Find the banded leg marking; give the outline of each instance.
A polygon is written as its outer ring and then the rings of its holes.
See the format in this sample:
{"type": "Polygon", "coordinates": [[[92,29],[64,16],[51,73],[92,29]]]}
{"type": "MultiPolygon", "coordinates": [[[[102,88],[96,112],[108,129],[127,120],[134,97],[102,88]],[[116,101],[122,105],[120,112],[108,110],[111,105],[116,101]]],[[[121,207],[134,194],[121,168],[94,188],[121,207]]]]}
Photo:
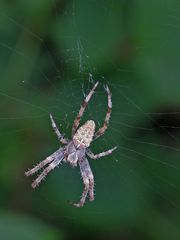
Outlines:
{"type": "Polygon", "coordinates": [[[91,98],[95,90],[99,83],[100,82],[96,82],[95,84],[89,93],[86,97],[81,106],[78,114],[75,120],[74,121],[72,131],[72,136],[74,135],[78,127],[82,116],[85,110],[87,105],[91,98]]]}

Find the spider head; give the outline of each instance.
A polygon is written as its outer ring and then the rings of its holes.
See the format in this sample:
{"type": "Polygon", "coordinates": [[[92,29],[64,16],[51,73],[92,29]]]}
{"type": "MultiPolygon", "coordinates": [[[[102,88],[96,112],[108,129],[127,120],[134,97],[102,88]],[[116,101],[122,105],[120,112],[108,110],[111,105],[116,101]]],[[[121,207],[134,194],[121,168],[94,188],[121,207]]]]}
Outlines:
{"type": "Polygon", "coordinates": [[[89,147],[93,139],[95,128],[95,122],[92,120],[88,120],[86,123],[79,128],[73,137],[73,141],[76,148],[81,149],[81,148],[85,148],[89,147]]]}

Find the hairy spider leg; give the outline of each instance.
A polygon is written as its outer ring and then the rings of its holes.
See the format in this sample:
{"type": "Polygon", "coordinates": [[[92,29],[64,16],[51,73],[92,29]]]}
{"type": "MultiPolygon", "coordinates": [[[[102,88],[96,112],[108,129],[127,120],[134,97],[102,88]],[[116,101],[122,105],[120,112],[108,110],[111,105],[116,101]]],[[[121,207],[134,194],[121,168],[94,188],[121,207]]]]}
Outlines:
{"type": "Polygon", "coordinates": [[[111,154],[112,154],[113,151],[117,149],[116,145],[115,147],[106,151],[102,152],[98,154],[94,154],[90,149],[87,149],[86,152],[89,157],[94,160],[98,159],[102,157],[107,156],[111,154]]]}
{"type": "Polygon", "coordinates": [[[72,131],[72,135],[73,137],[78,127],[82,116],[85,110],[87,105],[91,98],[95,90],[99,83],[100,82],[96,82],[95,84],[89,93],[86,97],[81,106],[78,114],[74,121],[72,131]]]}
{"type": "Polygon", "coordinates": [[[54,120],[52,115],[50,113],[50,118],[52,125],[53,128],[55,133],[57,136],[59,141],[63,144],[66,144],[70,141],[68,139],[64,138],[64,137],[60,132],[54,120]]]}
{"type": "Polygon", "coordinates": [[[93,201],[94,199],[94,179],[91,168],[90,167],[88,160],[85,158],[83,158],[80,162],[79,160],[80,171],[83,179],[84,187],[80,201],[77,203],[71,203],[75,206],[78,207],[82,207],[84,205],[88,192],[89,192],[90,201],[93,201]]]}
{"type": "Polygon", "coordinates": [[[42,168],[47,164],[51,162],[56,158],[58,153],[59,153],[59,150],[58,150],[52,154],[46,158],[46,159],[42,161],[33,168],[25,172],[25,175],[28,176],[32,175],[38,171],[42,168]]]}
{"type": "Polygon", "coordinates": [[[92,173],[92,171],[90,175],[89,173],[89,201],[94,201],[94,178],[92,173]]]}
{"type": "Polygon", "coordinates": [[[40,183],[46,176],[48,173],[60,164],[64,157],[64,156],[62,153],[60,157],[59,155],[54,161],[49,164],[49,166],[47,166],[39,176],[33,181],[32,186],[34,188],[36,188],[40,183]]]}
{"type": "Polygon", "coordinates": [[[108,108],[105,118],[104,122],[103,127],[102,127],[96,132],[94,136],[94,140],[101,136],[102,135],[103,135],[106,130],[107,129],[111,114],[112,108],[111,92],[110,91],[107,85],[104,86],[104,87],[108,96],[108,108]]]}

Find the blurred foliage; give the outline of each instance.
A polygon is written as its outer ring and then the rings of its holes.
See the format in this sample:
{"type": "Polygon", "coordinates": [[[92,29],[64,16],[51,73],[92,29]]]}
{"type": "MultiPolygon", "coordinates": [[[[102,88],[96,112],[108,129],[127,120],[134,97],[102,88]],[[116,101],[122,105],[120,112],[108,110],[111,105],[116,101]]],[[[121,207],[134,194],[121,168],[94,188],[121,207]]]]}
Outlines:
{"type": "Polygon", "coordinates": [[[1,150],[0,175],[1,196],[0,201],[0,239],[6,240],[17,239],[82,239],[86,238],[101,239],[156,239],[161,240],[180,239],[180,180],[179,143],[180,75],[179,63],[180,59],[180,2],[176,0],[169,1],[161,0],[144,1],[140,0],[122,0],[118,1],[98,0],[77,1],[35,0],[27,1],[0,1],[0,132],[1,136],[0,145],[1,150]],[[99,152],[118,144],[118,150],[111,156],[100,161],[90,162],[96,181],[96,199],[92,204],[88,203],[81,209],[77,209],[67,204],[67,200],[79,199],[82,189],[79,171],[66,166],[62,166],[49,175],[46,181],[35,191],[30,189],[30,180],[24,177],[25,170],[57,149],[58,145],[50,125],[48,113],[52,112],[64,133],[70,136],[72,123],[83,97],[92,85],[92,79],[100,81],[100,85],[85,114],[83,121],[90,118],[95,119],[97,124],[103,121],[106,109],[106,98],[103,88],[103,83],[108,82],[113,95],[113,111],[109,131],[92,146],[93,152],[99,152]]]}
{"type": "Polygon", "coordinates": [[[0,224],[1,238],[11,240],[9,239],[17,240],[21,239],[34,240],[42,240],[40,239],[46,240],[50,240],[63,239],[63,235],[59,232],[51,227],[47,225],[29,217],[28,218],[19,214],[2,213],[1,211],[0,224]]]}

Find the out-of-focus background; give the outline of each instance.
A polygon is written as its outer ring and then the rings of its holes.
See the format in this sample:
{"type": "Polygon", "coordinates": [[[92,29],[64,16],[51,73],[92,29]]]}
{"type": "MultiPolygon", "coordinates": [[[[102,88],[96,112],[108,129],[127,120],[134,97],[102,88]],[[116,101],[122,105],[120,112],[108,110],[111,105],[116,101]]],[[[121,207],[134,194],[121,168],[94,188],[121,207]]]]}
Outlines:
{"type": "Polygon", "coordinates": [[[180,0],[167,1],[163,0],[121,0],[117,1],[99,0],[71,0],[65,1],[53,0],[9,1],[1,0],[0,5],[0,240],[23,239],[31,240],[90,239],[161,240],[180,239],[180,76],[180,0]],[[97,128],[102,125],[107,108],[107,98],[103,86],[108,83],[113,99],[113,111],[108,131],[91,146],[92,150],[97,153],[117,145],[118,149],[110,156],[96,161],[89,160],[95,179],[95,201],[91,203],[87,202],[83,208],[79,209],[70,206],[66,200],[78,201],[82,191],[82,180],[78,168],[73,169],[66,165],[62,165],[49,174],[37,190],[31,190],[31,182],[36,176],[25,178],[24,171],[54,152],[60,146],[50,124],[49,113],[53,114],[61,130],[67,137],[71,137],[71,127],[83,98],[98,79],[100,83],[84,115],[81,123],[94,118],[97,128]]]}

